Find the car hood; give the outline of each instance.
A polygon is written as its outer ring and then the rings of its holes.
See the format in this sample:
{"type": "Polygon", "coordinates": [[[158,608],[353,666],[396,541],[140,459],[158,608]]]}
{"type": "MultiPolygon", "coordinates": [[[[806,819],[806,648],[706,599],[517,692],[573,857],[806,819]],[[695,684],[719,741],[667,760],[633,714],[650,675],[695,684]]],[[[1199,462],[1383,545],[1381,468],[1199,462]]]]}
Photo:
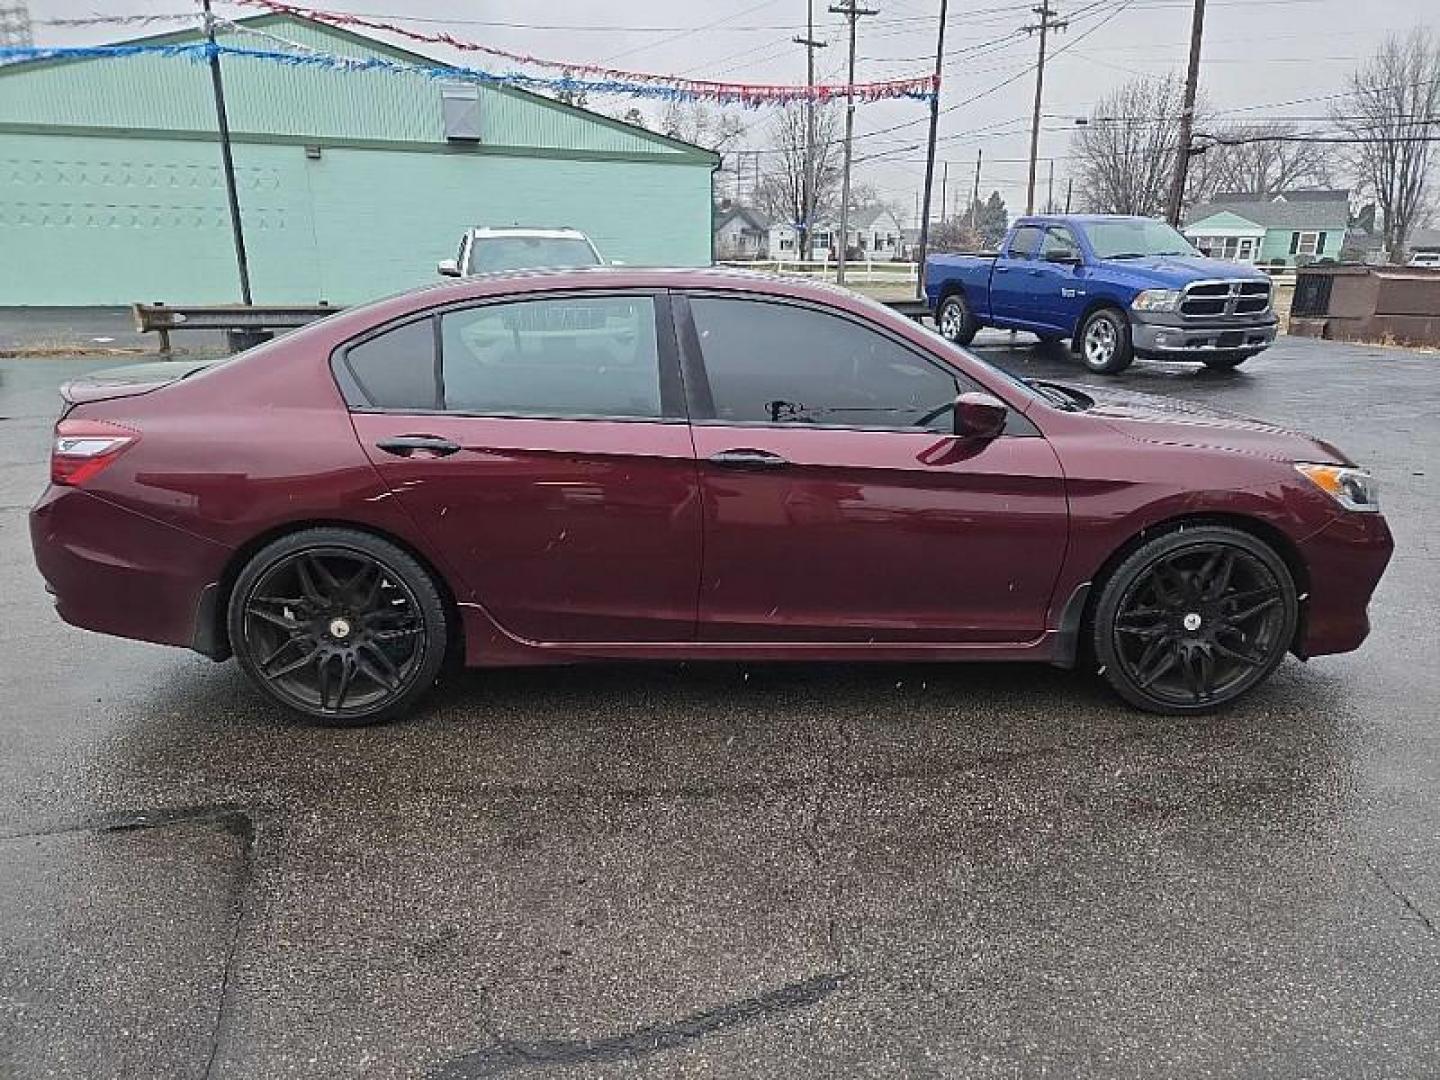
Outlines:
{"type": "Polygon", "coordinates": [[[1228,450],[1290,462],[1299,461],[1353,465],[1343,452],[1329,443],[1276,424],[1203,405],[1158,396],[1086,385],[1074,388],[1090,397],[1094,403],[1085,414],[1138,442],[1228,450]]]}
{"type": "Polygon", "coordinates": [[[91,373],[63,384],[60,389],[62,397],[68,402],[75,404],[139,395],[161,388],[220,362],[225,358],[210,358],[151,362],[124,366],[91,373]]]}
{"type": "Polygon", "coordinates": [[[1153,256],[1133,259],[1108,260],[1106,264],[1133,277],[1136,281],[1149,285],[1178,288],[1195,281],[1211,279],[1236,279],[1265,280],[1268,276],[1252,266],[1198,256],[1153,256]]]}

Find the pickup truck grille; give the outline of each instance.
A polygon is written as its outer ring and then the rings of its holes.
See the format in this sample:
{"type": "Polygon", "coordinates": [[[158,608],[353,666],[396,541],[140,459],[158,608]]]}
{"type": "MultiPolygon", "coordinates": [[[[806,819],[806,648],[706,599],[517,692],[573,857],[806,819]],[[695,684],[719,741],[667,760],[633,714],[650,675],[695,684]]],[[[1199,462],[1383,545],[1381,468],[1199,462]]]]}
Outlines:
{"type": "Polygon", "coordinates": [[[1193,283],[1184,289],[1180,307],[1181,314],[1187,318],[1210,318],[1261,314],[1269,309],[1271,301],[1271,282],[1267,280],[1252,280],[1206,281],[1193,283]]]}

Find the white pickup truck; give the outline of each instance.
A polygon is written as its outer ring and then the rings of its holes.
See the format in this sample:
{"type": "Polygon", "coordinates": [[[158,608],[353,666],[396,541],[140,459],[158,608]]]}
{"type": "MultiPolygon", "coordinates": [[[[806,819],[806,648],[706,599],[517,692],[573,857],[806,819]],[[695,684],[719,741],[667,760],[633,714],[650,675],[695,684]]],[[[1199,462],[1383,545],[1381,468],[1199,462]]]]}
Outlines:
{"type": "Polygon", "coordinates": [[[604,265],[605,261],[586,234],[571,228],[483,227],[467,230],[461,239],[456,258],[442,260],[436,268],[441,276],[459,277],[512,270],[557,267],[563,268],[604,265]]]}

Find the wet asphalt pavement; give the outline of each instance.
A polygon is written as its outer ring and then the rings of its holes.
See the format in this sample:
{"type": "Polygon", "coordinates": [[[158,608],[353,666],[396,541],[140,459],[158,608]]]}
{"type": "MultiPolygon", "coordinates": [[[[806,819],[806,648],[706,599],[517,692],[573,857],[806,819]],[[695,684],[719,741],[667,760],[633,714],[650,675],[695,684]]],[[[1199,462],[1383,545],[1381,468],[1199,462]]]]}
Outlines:
{"type": "MultiPolygon", "coordinates": [[[[469,673],[441,689],[410,722],[353,732],[298,725],[264,705],[231,664],[71,630],[55,617],[31,563],[24,513],[41,488],[58,381],[115,360],[0,360],[0,593],[6,597],[0,749],[0,1077],[576,1077],[580,1076],[1427,1077],[1440,1074],[1440,518],[1440,355],[1285,340],[1233,375],[1138,363],[1118,383],[1278,419],[1335,441],[1378,472],[1399,550],[1372,608],[1374,635],[1359,653],[1284,665],[1270,684],[1221,717],[1165,720],[1127,710],[1086,675],[1030,666],[654,665],[469,673]]],[[[1034,351],[982,350],[1020,374],[1077,377],[1061,355],[1034,351]]]]}

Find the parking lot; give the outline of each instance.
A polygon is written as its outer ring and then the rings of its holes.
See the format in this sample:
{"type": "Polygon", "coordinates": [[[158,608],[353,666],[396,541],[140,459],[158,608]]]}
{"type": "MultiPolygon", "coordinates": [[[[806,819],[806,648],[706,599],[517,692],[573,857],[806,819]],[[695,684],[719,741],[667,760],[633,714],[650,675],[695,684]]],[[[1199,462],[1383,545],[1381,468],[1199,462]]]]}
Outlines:
{"type": "MultiPolygon", "coordinates": [[[[1372,607],[1373,637],[1358,653],[1285,664],[1273,681],[1218,718],[1157,718],[1126,709],[1086,675],[1033,666],[647,665],[468,673],[450,682],[409,722],[359,731],[300,726],[268,708],[232,664],[72,630],[56,618],[31,561],[25,513],[43,485],[58,382],[116,358],[0,359],[0,594],[5,595],[5,718],[0,724],[0,1077],[862,1076],[1033,1077],[1427,1077],[1440,1073],[1440,545],[1440,355],[1285,338],[1234,374],[1138,362],[1117,383],[1286,422],[1336,442],[1380,475],[1398,552],[1372,607]]],[[[982,335],[980,353],[1017,374],[1087,380],[1065,355],[982,335]]]]}

